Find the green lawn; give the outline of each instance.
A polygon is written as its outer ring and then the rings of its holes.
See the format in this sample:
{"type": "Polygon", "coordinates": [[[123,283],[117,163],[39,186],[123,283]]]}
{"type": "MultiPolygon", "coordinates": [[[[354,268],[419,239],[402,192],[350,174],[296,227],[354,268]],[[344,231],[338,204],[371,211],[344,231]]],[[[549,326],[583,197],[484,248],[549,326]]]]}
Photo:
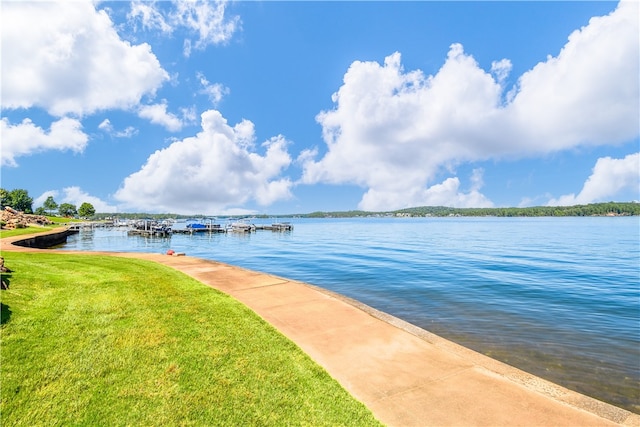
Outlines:
{"type": "Polygon", "coordinates": [[[53,216],[46,216],[47,219],[52,222],[56,225],[61,225],[59,224],[65,225],[71,223],[81,223],[86,221],[84,220],[83,220],[72,218],[53,216]]]}
{"type": "Polygon", "coordinates": [[[4,229],[0,230],[0,238],[10,237],[27,234],[31,234],[44,232],[49,231],[55,228],[62,227],[68,224],[73,223],[80,223],[84,221],[80,220],[67,218],[51,216],[47,216],[48,219],[54,223],[49,225],[43,226],[29,226],[24,228],[20,228],[8,230],[4,229]]]}
{"type": "Polygon", "coordinates": [[[345,390],[296,346],[251,311],[231,298],[167,267],[146,261],[102,256],[4,252],[5,265],[14,271],[5,277],[11,289],[1,291],[2,315],[1,338],[1,414],[3,426],[100,425],[164,426],[185,425],[209,426],[302,425],[380,425],[362,404],[352,398],[345,390]]]}
{"type": "Polygon", "coordinates": [[[0,230],[0,238],[12,237],[21,235],[39,233],[49,231],[60,226],[52,225],[44,226],[40,227],[30,226],[23,228],[19,228],[8,230],[4,229],[0,230]]]}

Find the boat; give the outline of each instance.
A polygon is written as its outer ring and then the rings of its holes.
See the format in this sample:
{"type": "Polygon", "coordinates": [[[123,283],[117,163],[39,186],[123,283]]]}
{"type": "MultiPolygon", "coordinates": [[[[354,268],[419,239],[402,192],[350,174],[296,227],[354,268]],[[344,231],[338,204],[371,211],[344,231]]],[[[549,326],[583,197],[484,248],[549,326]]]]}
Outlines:
{"type": "Polygon", "coordinates": [[[248,233],[256,231],[256,226],[252,223],[246,218],[240,219],[236,219],[230,218],[228,223],[226,227],[226,232],[248,233]]]}
{"type": "Polygon", "coordinates": [[[190,223],[188,224],[187,224],[185,228],[186,228],[193,231],[206,230],[207,228],[207,226],[201,223],[190,223]]]}
{"type": "Polygon", "coordinates": [[[193,219],[187,220],[185,226],[179,228],[174,228],[174,232],[182,233],[191,234],[198,232],[208,232],[221,233],[227,231],[221,225],[215,222],[216,218],[203,218],[199,219],[193,219]]]}

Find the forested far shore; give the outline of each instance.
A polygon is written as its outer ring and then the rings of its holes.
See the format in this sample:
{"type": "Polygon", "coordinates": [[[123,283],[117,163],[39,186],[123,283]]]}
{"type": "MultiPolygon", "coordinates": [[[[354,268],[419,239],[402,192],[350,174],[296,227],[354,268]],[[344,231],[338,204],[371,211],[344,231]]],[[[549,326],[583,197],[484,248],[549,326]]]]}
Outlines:
{"type": "MultiPolygon", "coordinates": [[[[484,216],[505,217],[533,217],[582,216],[640,216],[640,202],[636,201],[628,202],[611,202],[566,206],[505,207],[485,208],[458,208],[442,206],[425,206],[378,212],[357,210],[345,211],[319,211],[310,213],[268,214],[248,214],[242,216],[260,218],[310,218],[387,217],[395,216],[402,217],[440,217],[459,216],[480,217],[484,216]]],[[[194,213],[189,215],[172,213],[117,213],[111,212],[97,213],[92,203],[85,202],[77,209],[75,205],[67,202],[59,204],[54,200],[53,196],[49,196],[42,205],[33,210],[33,199],[25,189],[19,189],[7,190],[0,187],[0,209],[7,207],[29,214],[45,215],[96,220],[120,218],[118,219],[180,219],[209,217],[230,218],[230,215],[223,215],[194,213]]]]}
{"type": "Polygon", "coordinates": [[[508,217],[530,217],[553,216],[635,216],[640,215],[640,203],[634,202],[610,202],[603,203],[569,206],[544,206],[532,207],[472,208],[425,207],[417,207],[396,211],[396,213],[402,214],[406,213],[413,216],[485,216],[508,217]]]}
{"type": "MultiPolygon", "coordinates": [[[[458,208],[439,206],[427,206],[407,208],[399,210],[380,212],[364,211],[360,210],[327,212],[321,211],[304,214],[268,214],[248,215],[257,218],[336,218],[389,216],[410,217],[449,217],[453,216],[474,217],[483,217],[487,216],[504,217],[587,216],[640,216],[640,202],[608,202],[582,205],[565,206],[509,207],[483,208],[458,208]]],[[[207,217],[212,216],[202,214],[184,215],[169,213],[158,214],[142,213],[96,213],[95,219],[119,218],[124,219],[159,219],[178,218],[182,219],[207,217]]],[[[218,218],[227,218],[227,215],[217,215],[218,218]]]]}
{"type": "Polygon", "coordinates": [[[306,217],[350,217],[373,216],[396,216],[419,217],[448,217],[452,216],[481,217],[489,216],[500,217],[533,217],[556,216],[636,216],[640,215],[640,203],[634,202],[609,202],[592,204],[569,206],[548,206],[526,207],[468,208],[458,208],[439,206],[431,206],[415,207],[387,212],[348,211],[344,212],[316,212],[301,216],[306,217]]]}

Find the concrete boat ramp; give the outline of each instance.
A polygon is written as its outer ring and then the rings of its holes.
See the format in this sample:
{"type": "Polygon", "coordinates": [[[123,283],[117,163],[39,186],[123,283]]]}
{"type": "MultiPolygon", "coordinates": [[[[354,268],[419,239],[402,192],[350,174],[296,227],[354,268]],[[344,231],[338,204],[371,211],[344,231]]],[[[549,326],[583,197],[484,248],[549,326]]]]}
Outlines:
{"type": "MultiPolygon", "coordinates": [[[[382,423],[392,426],[640,426],[640,416],[569,390],[453,343],[396,318],[344,297],[307,284],[222,263],[186,256],[172,256],[161,254],[90,252],[96,254],[151,260],[179,270],[205,284],[228,294],[245,304],[294,342],[355,397],[366,405],[382,423]]],[[[36,249],[13,246],[9,243],[21,238],[1,239],[1,250],[31,251],[36,249]]]]}

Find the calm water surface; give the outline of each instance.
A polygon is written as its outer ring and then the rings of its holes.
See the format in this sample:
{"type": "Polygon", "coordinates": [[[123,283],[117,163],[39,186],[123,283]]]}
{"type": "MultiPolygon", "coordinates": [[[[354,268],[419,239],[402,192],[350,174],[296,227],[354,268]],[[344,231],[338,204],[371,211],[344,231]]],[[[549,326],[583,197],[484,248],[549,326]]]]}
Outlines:
{"type": "Polygon", "coordinates": [[[129,237],[123,229],[98,229],[70,237],[64,249],[161,252],[171,249],[193,256],[220,261],[303,281],[343,294],[463,345],[580,392],[640,413],[640,221],[638,217],[598,218],[411,218],[295,219],[293,232],[258,231],[252,234],[221,234],[173,235],[170,239],[129,237]]]}

